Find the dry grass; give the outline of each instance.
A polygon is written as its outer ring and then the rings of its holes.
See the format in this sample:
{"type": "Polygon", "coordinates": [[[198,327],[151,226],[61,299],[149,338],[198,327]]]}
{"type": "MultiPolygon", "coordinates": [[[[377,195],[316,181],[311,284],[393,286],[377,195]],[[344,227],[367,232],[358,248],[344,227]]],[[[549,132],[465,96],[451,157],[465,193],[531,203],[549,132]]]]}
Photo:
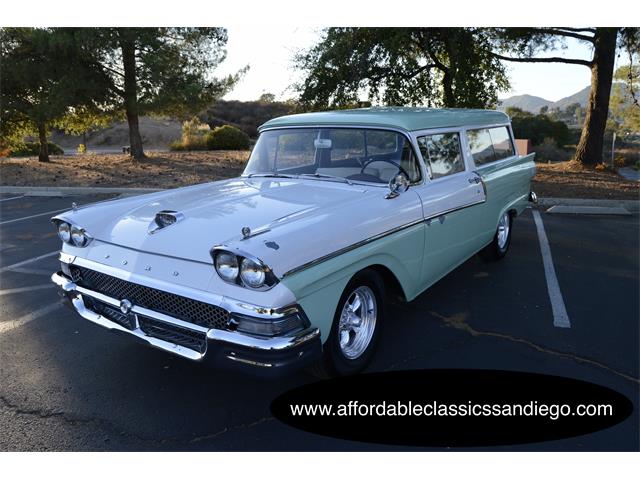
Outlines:
{"type": "Polygon", "coordinates": [[[20,158],[0,158],[0,184],[16,186],[55,186],[172,188],[237,176],[242,172],[250,153],[246,151],[217,151],[215,152],[156,152],[148,153],[148,158],[141,161],[133,161],[129,156],[120,154],[92,154],[72,156],[51,156],[51,163],[39,163],[36,157],[20,158]]]}
{"type": "Polygon", "coordinates": [[[640,199],[640,182],[634,182],[625,179],[609,169],[602,169],[586,168],[574,161],[567,161],[551,164],[540,163],[536,165],[537,173],[533,181],[532,188],[539,197],[574,198],[620,199],[640,199]]]}

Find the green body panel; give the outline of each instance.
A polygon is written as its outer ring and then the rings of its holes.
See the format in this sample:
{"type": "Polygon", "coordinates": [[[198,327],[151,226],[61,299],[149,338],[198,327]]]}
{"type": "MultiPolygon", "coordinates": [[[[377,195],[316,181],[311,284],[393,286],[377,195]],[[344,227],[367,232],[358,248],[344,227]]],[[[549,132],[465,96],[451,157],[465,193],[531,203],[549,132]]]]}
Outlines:
{"type": "Polygon", "coordinates": [[[425,245],[425,223],[418,224],[382,238],[284,278],[282,282],[292,291],[313,325],[320,328],[323,342],[325,341],[329,333],[338,302],[347,284],[354,274],[363,269],[375,265],[385,266],[396,276],[407,298],[414,298],[418,293],[421,283],[422,262],[425,245]]]}
{"type": "Polygon", "coordinates": [[[439,128],[467,126],[482,126],[509,123],[509,118],[505,113],[493,110],[467,109],[437,109],[418,107],[375,107],[359,109],[308,113],[284,116],[270,120],[262,125],[260,129],[279,127],[311,126],[322,125],[387,127],[410,131],[439,128]]]}
{"type": "Polygon", "coordinates": [[[500,162],[479,167],[476,171],[482,177],[487,193],[485,202],[481,211],[481,223],[480,227],[486,240],[485,244],[490,242],[494,235],[501,215],[506,211],[515,211],[518,215],[527,207],[531,179],[535,174],[534,153],[524,156],[500,162]]]}
{"type": "MultiPolygon", "coordinates": [[[[527,206],[531,179],[536,172],[532,154],[524,157],[518,157],[478,168],[477,173],[482,177],[486,190],[486,201],[445,214],[442,222],[436,218],[414,225],[322,262],[286,277],[282,281],[294,294],[313,325],[320,328],[323,343],[327,339],[339,299],[349,281],[359,270],[381,264],[395,275],[408,302],[413,299],[492,241],[500,217],[504,211],[515,211],[518,215],[527,206]]],[[[421,188],[430,188],[428,184],[421,188]]]]}

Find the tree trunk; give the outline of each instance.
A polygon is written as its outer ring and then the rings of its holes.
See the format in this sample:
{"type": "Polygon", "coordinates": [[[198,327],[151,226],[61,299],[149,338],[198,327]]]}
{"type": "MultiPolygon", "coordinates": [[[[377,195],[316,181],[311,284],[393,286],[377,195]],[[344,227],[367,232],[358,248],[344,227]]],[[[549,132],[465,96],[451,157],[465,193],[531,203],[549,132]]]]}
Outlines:
{"type": "Polygon", "coordinates": [[[594,39],[594,55],[591,68],[591,87],[581,137],[576,150],[575,160],[584,165],[594,165],[602,162],[603,154],[603,144],[609,105],[609,101],[612,84],[618,28],[597,28],[594,39]]]}
{"type": "Polygon", "coordinates": [[[145,157],[139,127],[138,116],[137,85],[135,55],[135,35],[130,29],[124,28],[119,30],[121,51],[122,51],[124,75],[124,101],[127,120],[128,121],[130,142],[130,152],[132,157],[137,160],[145,157]]]}
{"type": "Polygon", "coordinates": [[[49,162],[48,142],[46,129],[46,125],[43,123],[38,123],[38,130],[40,147],[39,150],[39,162],[49,162]]]}

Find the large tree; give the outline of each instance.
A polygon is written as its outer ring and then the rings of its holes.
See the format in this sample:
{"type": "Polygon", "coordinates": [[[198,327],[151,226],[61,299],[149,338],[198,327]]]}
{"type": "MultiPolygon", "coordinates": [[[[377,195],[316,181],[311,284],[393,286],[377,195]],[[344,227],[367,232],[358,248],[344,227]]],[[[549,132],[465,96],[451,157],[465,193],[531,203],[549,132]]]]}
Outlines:
{"type": "Polygon", "coordinates": [[[581,136],[574,159],[584,165],[593,165],[602,162],[603,142],[608,115],[616,54],[616,48],[625,49],[632,56],[637,53],[638,43],[638,28],[573,28],[559,27],[557,28],[513,28],[493,29],[497,34],[499,51],[494,53],[496,57],[502,60],[513,62],[540,63],[561,63],[585,66],[591,70],[591,87],[581,136]],[[545,52],[565,48],[567,39],[573,39],[590,46],[593,53],[589,59],[560,56],[540,56],[545,52]]]}
{"type": "Polygon", "coordinates": [[[306,74],[303,82],[297,86],[302,104],[309,108],[343,107],[357,104],[363,94],[371,101],[380,101],[387,104],[426,104],[430,106],[463,107],[479,107],[492,106],[497,103],[497,91],[509,88],[504,65],[490,53],[492,41],[486,30],[473,28],[361,28],[326,28],[320,43],[296,56],[296,66],[306,74]]]}
{"type": "Polygon", "coordinates": [[[0,31],[0,50],[2,69],[2,77],[0,83],[0,97],[3,137],[13,136],[20,139],[27,134],[36,134],[40,143],[39,160],[43,162],[49,161],[48,142],[48,132],[54,122],[73,108],[97,108],[98,104],[108,102],[108,77],[94,68],[94,52],[86,48],[79,39],[80,29],[6,28],[0,31]]]}
{"type": "Polygon", "coordinates": [[[227,33],[225,28],[177,28],[162,27],[158,28],[108,28],[86,29],[87,42],[102,56],[97,67],[109,75],[111,82],[110,89],[120,100],[114,108],[124,110],[129,127],[131,155],[136,159],[144,158],[144,151],[138,123],[139,116],[146,114],[162,114],[185,117],[197,112],[223,95],[236,83],[242,71],[221,79],[213,77],[213,70],[224,60],[226,53],[224,47],[227,41],[227,33]]]}
{"type": "Polygon", "coordinates": [[[323,108],[358,104],[361,95],[367,95],[370,100],[391,104],[395,103],[453,107],[494,107],[497,101],[497,92],[509,87],[502,61],[536,63],[561,63],[586,66],[591,70],[591,90],[582,133],[575,157],[581,164],[592,165],[602,161],[603,140],[608,112],[616,48],[623,48],[631,52],[638,50],[638,28],[328,28],[319,43],[296,57],[297,66],[306,74],[298,88],[301,102],[310,108],[323,108]],[[564,47],[569,38],[591,45],[593,52],[591,59],[539,55],[564,47]]]}

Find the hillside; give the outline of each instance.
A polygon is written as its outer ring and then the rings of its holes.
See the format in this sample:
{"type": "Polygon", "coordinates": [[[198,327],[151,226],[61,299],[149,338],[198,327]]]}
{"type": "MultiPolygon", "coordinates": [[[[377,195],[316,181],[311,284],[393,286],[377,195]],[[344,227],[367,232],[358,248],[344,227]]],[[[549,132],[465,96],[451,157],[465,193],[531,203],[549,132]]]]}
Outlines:
{"type": "Polygon", "coordinates": [[[540,97],[524,94],[501,99],[499,109],[504,110],[509,107],[514,107],[537,114],[543,106],[547,106],[550,110],[555,109],[563,110],[568,106],[575,103],[579,103],[584,108],[587,104],[590,88],[589,86],[569,96],[563,98],[555,102],[540,97]]]}
{"type": "Polygon", "coordinates": [[[503,110],[510,107],[514,107],[537,114],[543,106],[547,106],[553,102],[540,97],[525,94],[523,95],[518,95],[503,99],[500,100],[500,105],[499,109],[503,110]]]}

